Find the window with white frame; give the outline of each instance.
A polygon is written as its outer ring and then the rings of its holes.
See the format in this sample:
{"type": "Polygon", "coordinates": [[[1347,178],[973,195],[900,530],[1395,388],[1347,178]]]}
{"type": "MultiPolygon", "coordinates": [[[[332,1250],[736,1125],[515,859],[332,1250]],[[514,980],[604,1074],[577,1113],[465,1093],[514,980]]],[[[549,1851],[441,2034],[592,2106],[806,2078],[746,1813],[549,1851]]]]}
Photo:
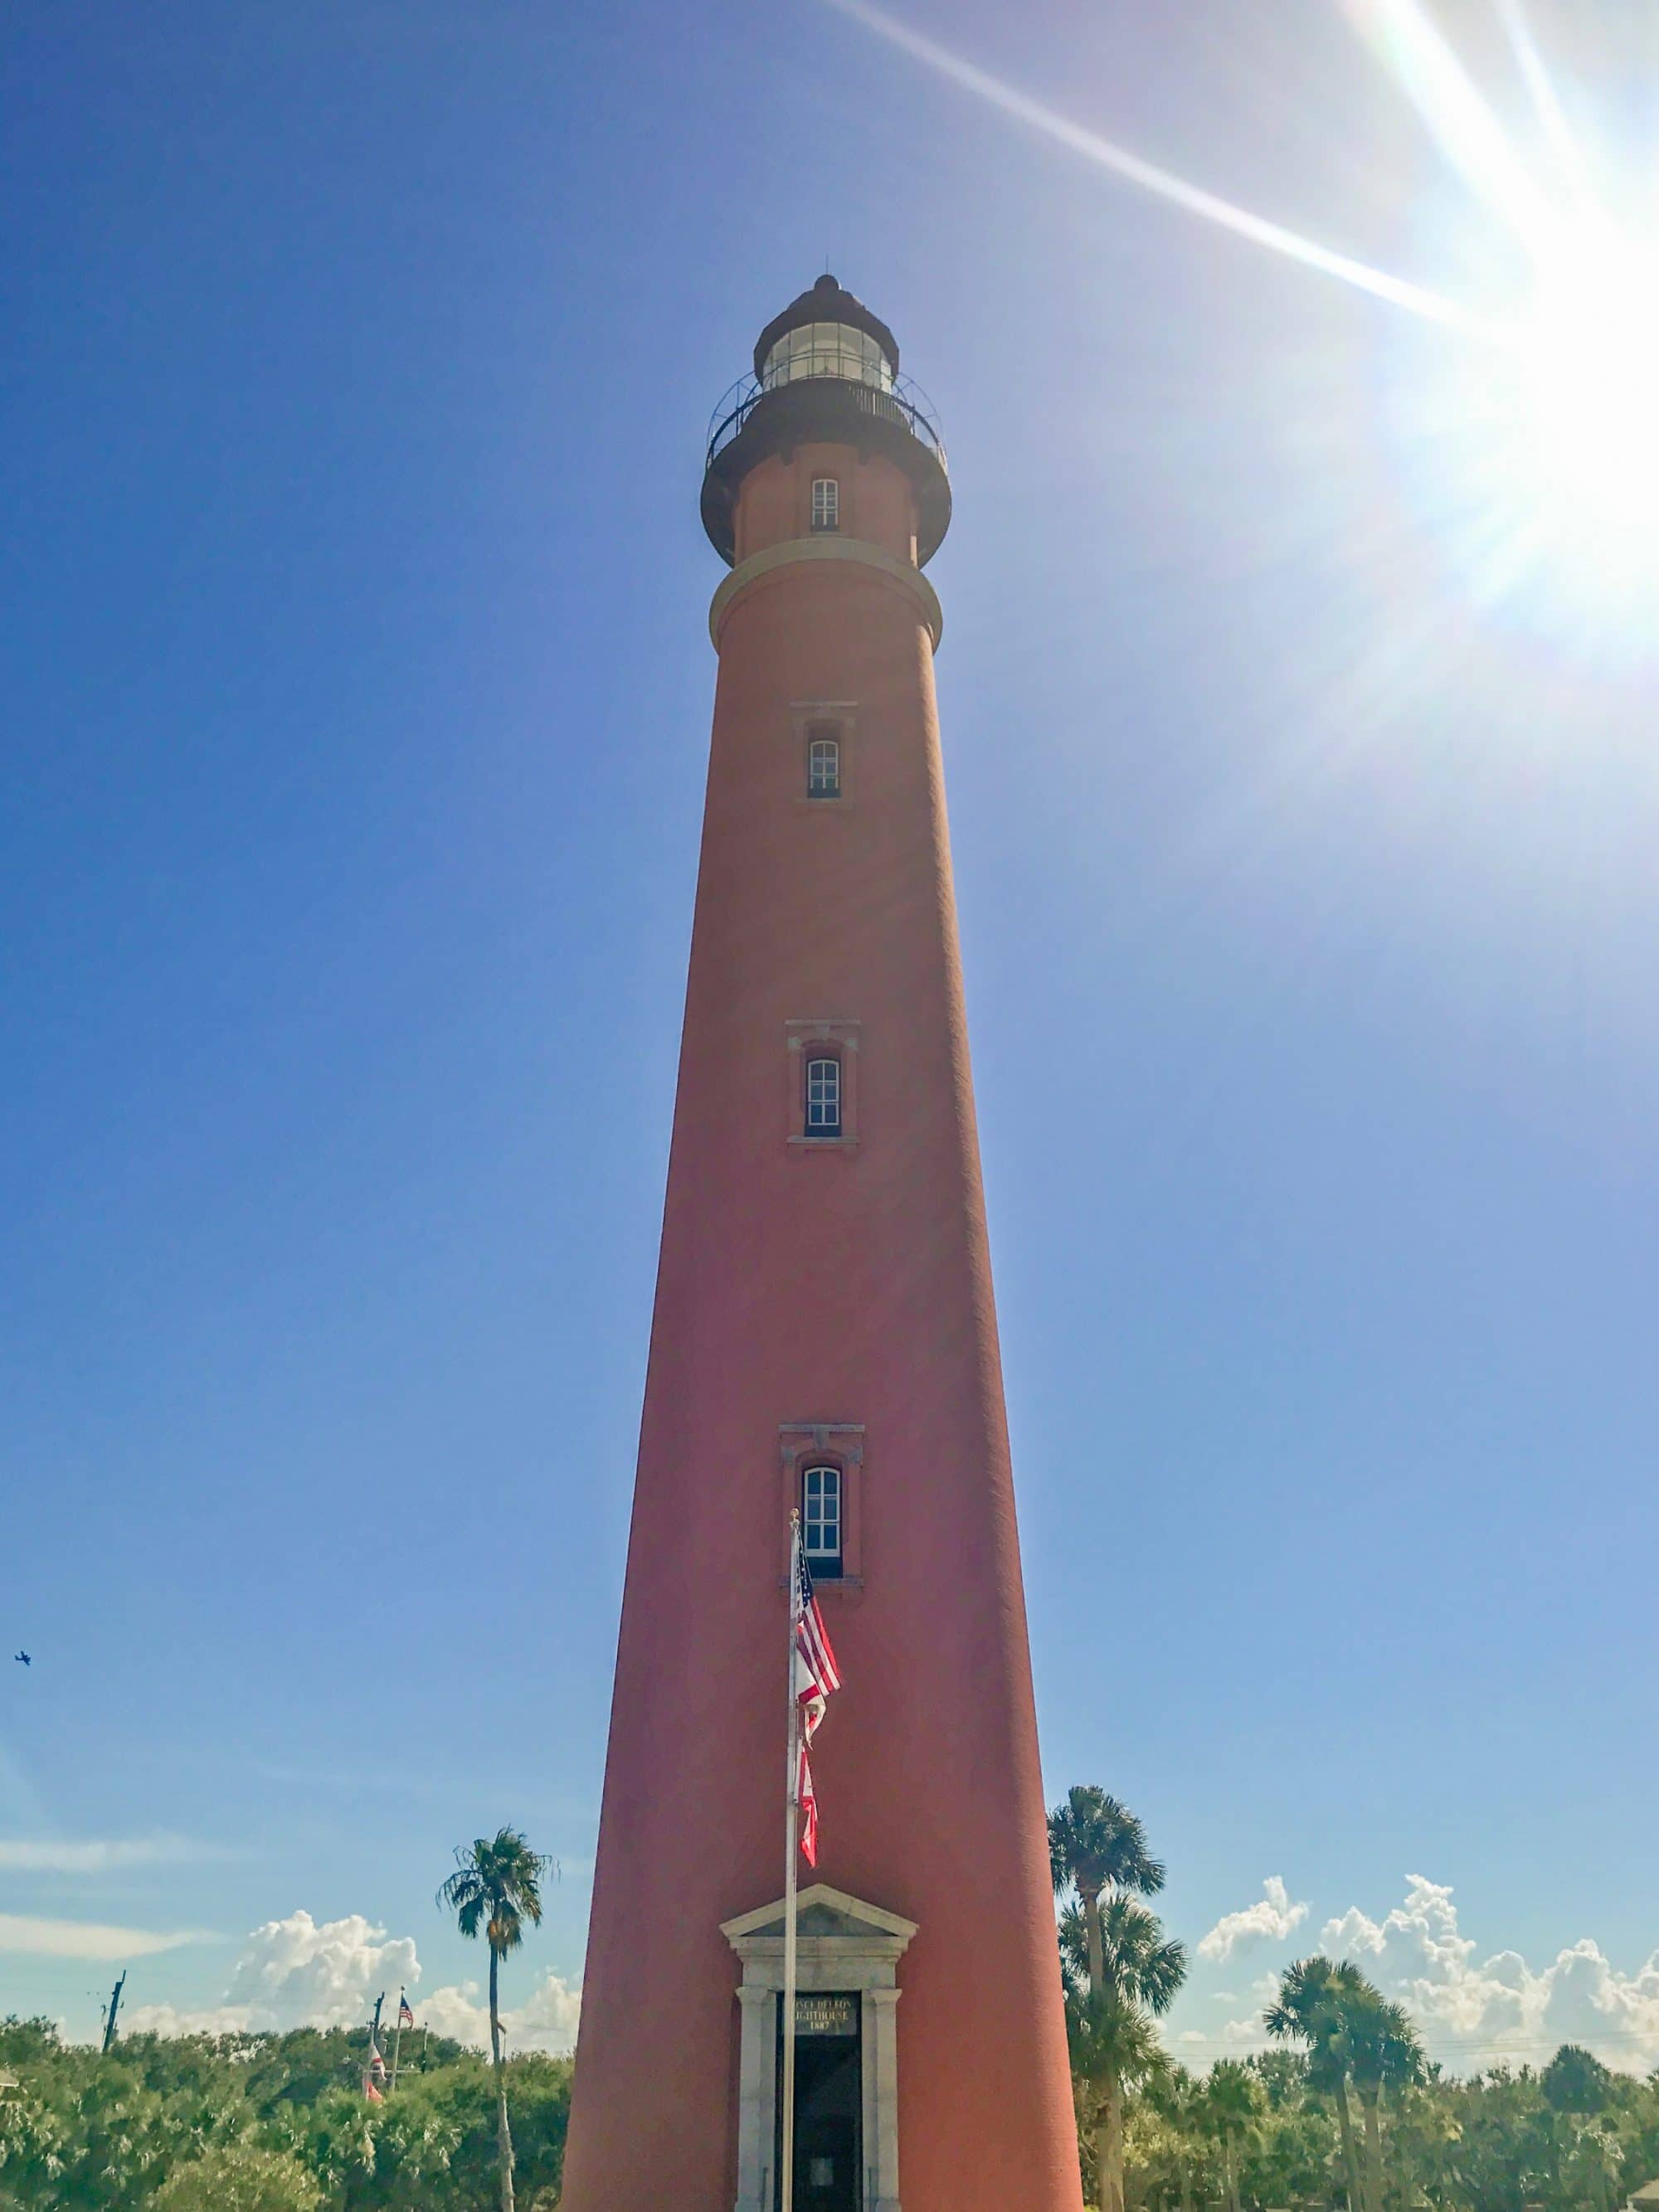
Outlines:
{"type": "Polygon", "coordinates": [[[837,480],[830,478],[813,479],[811,487],[811,527],[814,532],[839,531],[839,487],[837,480]]]}
{"type": "Polygon", "coordinates": [[[833,730],[816,726],[808,732],[806,795],[811,799],[836,799],[841,797],[841,766],[839,738],[833,730]]]}
{"type": "Polygon", "coordinates": [[[805,1130],[808,1137],[838,1138],[842,1133],[842,1068],[838,1057],[811,1057],[806,1061],[805,1130]]]}
{"type": "Polygon", "coordinates": [[[818,1579],[839,1579],[842,1571],[842,1475],[840,1468],[828,1464],[806,1466],[802,1474],[801,1508],[802,1546],[810,1572],[818,1579]]]}

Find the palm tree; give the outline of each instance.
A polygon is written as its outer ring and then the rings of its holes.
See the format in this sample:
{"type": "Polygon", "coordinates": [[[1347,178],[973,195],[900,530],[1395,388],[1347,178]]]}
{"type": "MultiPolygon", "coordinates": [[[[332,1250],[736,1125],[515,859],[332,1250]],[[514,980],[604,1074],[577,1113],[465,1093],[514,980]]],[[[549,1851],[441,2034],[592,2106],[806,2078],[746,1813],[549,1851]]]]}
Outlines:
{"type": "Polygon", "coordinates": [[[1424,2057],[1413,2021],[1401,2006],[1386,2000],[1361,1976],[1362,1990],[1348,1994],[1343,2004],[1350,2067],[1364,2119],[1364,2172],[1369,2212],[1382,2212],[1382,2174],[1380,2110],[1385,2094],[1395,2100],[1424,2077],[1424,2057]]]}
{"type": "Polygon", "coordinates": [[[1546,2104],[1556,2112],[1589,2116],[1601,2111],[1607,2103],[1612,2083],[1608,2069],[1583,2046],[1565,2043],[1559,2048],[1540,2077],[1540,2087],[1546,2104]]]}
{"type": "Polygon", "coordinates": [[[1205,2084],[1204,2102],[1208,2118],[1220,2141],[1224,2185],[1229,2212],[1240,2212],[1238,2168],[1240,2151],[1255,2130],[1264,2101],[1261,2081],[1248,2066],[1237,2059],[1221,2059],[1212,2065],[1205,2084]]]}
{"type": "Polygon", "coordinates": [[[1052,1879],[1057,1897],[1073,1888],[1081,1904],[1088,1937],[1088,1964],[1091,1984],[1098,1987],[1103,1972],[1100,1946],[1099,1900],[1105,1891],[1151,1896],[1162,1889],[1165,1877],[1164,1865],[1149,1853],[1143,1823],[1116,1799],[1094,1785],[1078,1785],[1069,1791],[1066,1803],[1052,1810],[1048,1819],[1052,1879]]]}
{"type": "Polygon", "coordinates": [[[1150,1853],[1140,1820],[1098,1788],[1078,1786],[1048,1817],[1051,1869],[1056,1894],[1074,1892],[1078,1902],[1062,1911],[1059,1932],[1073,2075],[1091,2090],[1097,2184],[1102,2212],[1123,2212],[1123,2093],[1161,2063],[1161,2047],[1147,2014],[1165,2012],[1185,1978],[1187,1953],[1182,1943],[1164,1938],[1161,1923],[1134,1896],[1154,1893],[1164,1886],[1164,1869],[1150,1853]]]}
{"type": "Polygon", "coordinates": [[[1084,1913],[1074,1905],[1063,1910],[1059,1930],[1063,1978],[1068,1987],[1105,1986],[1158,2015],[1166,2013],[1184,1981],[1187,1969],[1187,1947],[1180,1940],[1164,1937],[1162,1921],[1132,1898],[1115,1894],[1097,1908],[1093,1941],[1099,1978],[1091,1970],[1091,1942],[1084,1913]]]}
{"type": "Polygon", "coordinates": [[[1568,2202],[1587,2202],[1595,2208],[1612,2204],[1619,2166],[1617,2142],[1593,2116],[1603,2113],[1610,2100],[1613,2081],[1607,2069],[1585,2047],[1571,2044],[1561,2045],[1540,2077],[1539,2087],[1549,2113],[1548,2140],[1559,2192],[1568,2202]],[[1609,2140],[1613,2146],[1610,2165],[1607,2152],[1609,2140]]]}
{"type": "Polygon", "coordinates": [[[1099,1990],[1072,1987],[1066,1998],[1067,2040],[1073,2075],[1079,2087],[1079,2104],[1091,2127],[1100,2212],[1123,2212],[1124,2130],[1123,2100],[1125,2089],[1155,2078],[1165,2062],[1162,2045],[1150,2015],[1138,2004],[1107,1984],[1099,1990]]]}
{"type": "Polygon", "coordinates": [[[1307,2052],[1309,2087],[1331,2097],[1336,2111],[1351,2212],[1366,2212],[1364,2192],[1349,2098],[1351,2056],[1345,2006],[1371,1985],[1351,1962],[1335,1963],[1321,1954],[1292,1962],[1282,1973],[1278,1997],[1265,2013],[1265,2023],[1270,2035],[1302,2043],[1307,2052]]]}
{"type": "Polygon", "coordinates": [[[1176,2169],[1176,2190],[1181,2212],[1193,2212],[1194,2167],[1206,2152],[1205,2084],[1178,2062],[1166,2062],[1146,2081],[1146,2100],[1157,2112],[1167,2131],[1169,2155],[1176,2169]]]}
{"type": "Polygon", "coordinates": [[[454,1913],[460,1935],[471,1940],[484,1930],[489,1948],[489,2004],[493,2066],[497,2100],[497,2136],[502,2212],[514,2212],[514,2159],[508,2120],[500,2019],[498,1984],[500,1960],[521,1942],[526,1922],[539,1925],[543,1911],[538,1883],[549,1861],[531,1850],[522,1833],[504,1826],[491,1840],[482,1838],[455,1850],[456,1868],[440,1887],[436,1899],[441,1908],[454,1913]]]}

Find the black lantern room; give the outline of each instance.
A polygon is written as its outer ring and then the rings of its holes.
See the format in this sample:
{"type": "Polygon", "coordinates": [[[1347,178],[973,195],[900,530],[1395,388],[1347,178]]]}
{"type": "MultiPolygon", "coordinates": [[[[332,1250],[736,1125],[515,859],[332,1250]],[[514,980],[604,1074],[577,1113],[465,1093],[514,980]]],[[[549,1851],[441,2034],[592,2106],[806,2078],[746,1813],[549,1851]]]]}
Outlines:
{"type": "Polygon", "coordinates": [[[842,443],[895,459],[910,477],[917,495],[917,561],[924,565],[940,544],[949,523],[951,501],[943,445],[929,405],[908,380],[900,379],[898,344],[886,325],[827,272],[764,328],[754,349],[754,375],[733,387],[717,410],[709,437],[701,513],[708,538],[728,564],[734,559],[733,511],[738,486],[757,461],[809,441],[842,443]]]}

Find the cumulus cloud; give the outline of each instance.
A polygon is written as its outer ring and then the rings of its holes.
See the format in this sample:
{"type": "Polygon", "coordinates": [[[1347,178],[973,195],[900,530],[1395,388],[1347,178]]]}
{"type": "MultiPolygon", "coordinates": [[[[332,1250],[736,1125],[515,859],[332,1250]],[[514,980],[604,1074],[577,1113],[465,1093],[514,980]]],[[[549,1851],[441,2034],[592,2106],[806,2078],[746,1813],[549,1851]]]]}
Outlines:
{"type": "MultiPolygon", "coordinates": [[[[488,2015],[475,1983],[441,1988],[423,1997],[416,1994],[422,1972],[413,1938],[392,1936],[359,1914],[319,1924],[303,1910],[253,1929],[239,1957],[221,2005],[191,2010],[164,2004],[134,2008],[129,2018],[131,2027],[165,2034],[219,2033],[357,2024],[368,2016],[380,1991],[407,1987],[419,2020],[435,2032],[483,2046],[488,2043],[488,2015]]],[[[580,1999],[576,1990],[550,1972],[518,2007],[502,2012],[509,2051],[568,2051],[574,2043],[580,1999]]]]}
{"type": "Polygon", "coordinates": [[[361,2019],[372,2003],[372,1991],[417,1979],[420,1967],[412,1938],[387,1939],[386,1932],[359,1914],[319,1924],[302,1909],[285,1919],[270,1922],[253,1930],[236,1966],[225,1996],[228,2005],[242,2005],[265,2016],[271,2026],[346,2025],[361,2019]]]}
{"type": "Polygon", "coordinates": [[[1195,1946],[1199,1957],[1222,1962],[1265,1940],[1284,1940],[1306,1918],[1310,1908],[1305,1902],[1291,1901],[1284,1878],[1273,1875],[1264,1881],[1262,1898],[1249,1906],[1223,1916],[1195,1946]]]}
{"type": "MultiPolygon", "coordinates": [[[[549,1972],[521,2006],[502,2011],[503,2028],[508,2051],[534,2050],[562,2054],[574,2048],[580,2014],[580,1991],[558,1976],[549,1972]]],[[[480,1999],[480,1984],[471,1981],[434,1990],[418,2004],[418,2020],[434,2032],[483,2047],[489,2043],[488,2010],[480,1999]]]]}
{"type": "Polygon", "coordinates": [[[1404,2001],[1416,2018],[1431,2053],[1460,2071],[1501,2060],[1540,2060],[1564,2040],[1584,2044],[1613,2067],[1641,2072],[1659,2062],[1659,1951],[1633,1974],[1620,1972],[1589,1936],[1562,1950],[1552,1962],[1535,1970],[1515,1951],[1500,1951],[1478,1960],[1478,1943],[1462,1931],[1451,1887],[1409,1875],[1406,1899],[1379,1923],[1353,1906],[1321,1930],[1320,1948],[1331,1955],[1352,1957],[1389,1994],[1404,2001]]]}
{"type": "Polygon", "coordinates": [[[392,1939],[359,1914],[320,1924],[304,1909],[252,1930],[236,1962],[221,2007],[185,2013],[167,2005],[134,2008],[131,2025],[161,2033],[223,2033],[240,2029],[285,2029],[303,2025],[335,2026],[354,2024],[367,2015],[379,1990],[416,1981],[420,1971],[413,1939],[392,1939]]]}
{"type": "Polygon", "coordinates": [[[104,1874],[147,1867],[185,1864],[212,1856],[206,1847],[181,1836],[161,1832],[146,1838],[75,1840],[66,1839],[0,1838],[0,1871],[72,1875],[104,1874]]]}
{"type": "Polygon", "coordinates": [[[151,1955],[213,1938],[201,1930],[161,1931],[70,1920],[0,1914],[0,1952],[92,1960],[108,1961],[151,1955]]]}

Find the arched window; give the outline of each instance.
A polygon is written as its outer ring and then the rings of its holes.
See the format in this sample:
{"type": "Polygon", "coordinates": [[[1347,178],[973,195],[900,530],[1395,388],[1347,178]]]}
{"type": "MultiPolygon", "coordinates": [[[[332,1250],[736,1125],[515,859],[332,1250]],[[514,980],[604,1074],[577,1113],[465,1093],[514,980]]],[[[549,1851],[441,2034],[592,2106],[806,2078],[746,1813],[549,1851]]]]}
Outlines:
{"type": "Polygon", "coordinates": [[[830,478],[813,479],[811,489],[811,527],[814,532],[839,531],[839,485],[836,480],[830,478]]]}
{"type": "Polygon", "coordinates": [[[805,1130],[808,1138],[836,1138],[842,1134],[842,1068],[838,1057],[811,1057],[806,1061],[805,1130]]]}
{"type": "Polygon", "coordinates": [[[811,799],[834,799],[841,796],[840,743],[831,730],[815,728],[809,732],[807,748],[807,796],[811,799]]]}
{"type": "Polygon", "coordinates": [[[829,1463],[804,1468],[801,1480],[802,1547],[810,1572],[817,1579],[839,1579],[842,1573],[842,1476],[841,1468],[829,1463]]]}

